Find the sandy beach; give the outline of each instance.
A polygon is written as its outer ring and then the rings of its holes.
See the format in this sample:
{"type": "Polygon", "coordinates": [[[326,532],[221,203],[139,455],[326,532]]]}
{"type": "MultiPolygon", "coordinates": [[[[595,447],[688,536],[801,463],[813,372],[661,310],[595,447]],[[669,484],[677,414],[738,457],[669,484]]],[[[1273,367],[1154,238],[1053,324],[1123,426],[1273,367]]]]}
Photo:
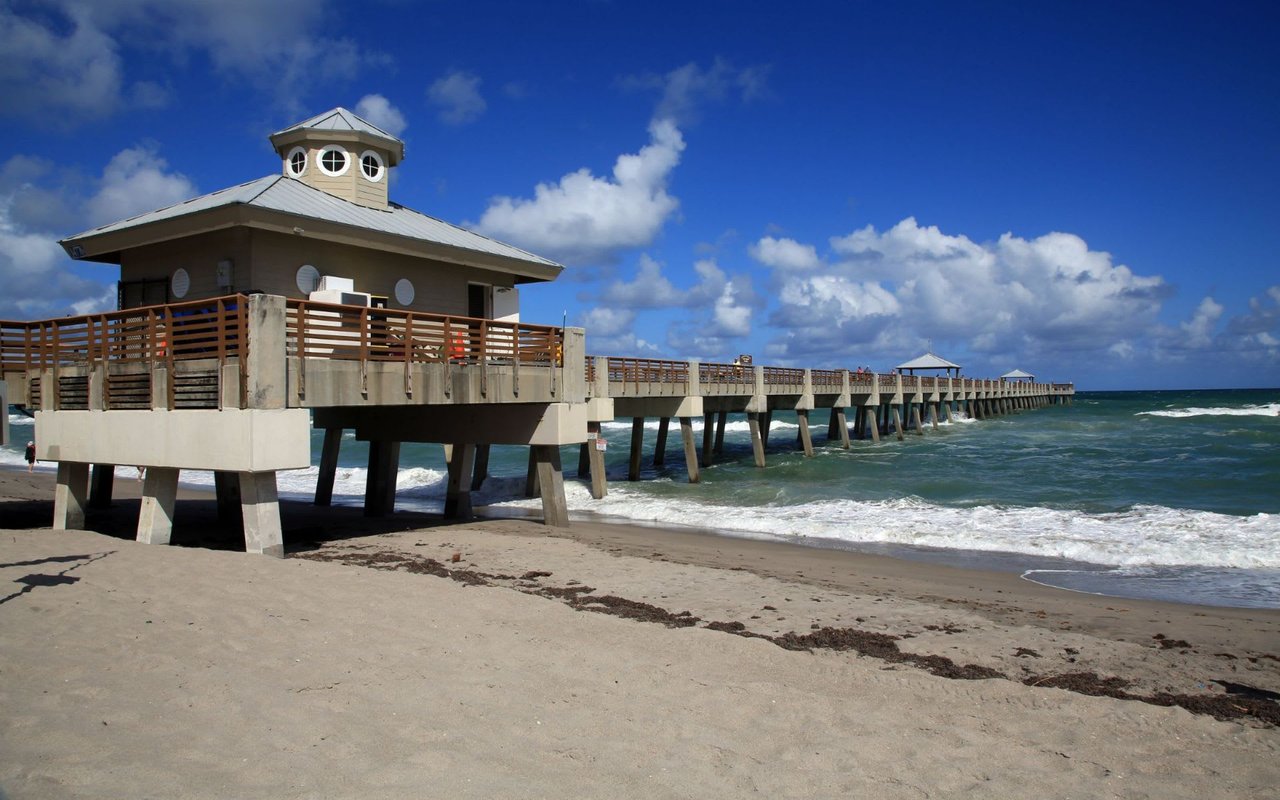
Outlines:
{"type": "Polygon", "coordinates": [[[115,505],[89,514],[90,531],[50,531],[52,476],[0,471],[0,793],[9,798],[120,797],[726,797],[1268,797],[1280,780],[1280,612],[1120,600],[1041,587],[1010,574],[682,531],[581,522],[557,531],[527,520],[491,519],[452,525],[418,513],[366,521],[357,509],[282,503],[288,558],[245,556],[206,494],[182,494],[173,547],[133,543],[138,487],[117,480],[115,505]]]}

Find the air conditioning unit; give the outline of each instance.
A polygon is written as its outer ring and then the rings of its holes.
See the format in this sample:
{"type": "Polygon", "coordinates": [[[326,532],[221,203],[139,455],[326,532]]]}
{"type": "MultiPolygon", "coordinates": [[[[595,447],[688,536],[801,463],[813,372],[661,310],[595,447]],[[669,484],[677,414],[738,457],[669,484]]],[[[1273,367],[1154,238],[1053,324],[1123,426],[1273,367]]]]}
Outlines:
{"type": "Polygon", "coordinates": [[[354,279],[325,275],[320,278],[318,288],[319,291],[333,291],[354,292],[354,279]]]}
{"type": "Polygon", "coordinates": [[[309,300],[319,302],[366,307],[371,305],[371,294],[366,292],[360,292],[326,289],[322,288],[310,293],[309,300]]]}

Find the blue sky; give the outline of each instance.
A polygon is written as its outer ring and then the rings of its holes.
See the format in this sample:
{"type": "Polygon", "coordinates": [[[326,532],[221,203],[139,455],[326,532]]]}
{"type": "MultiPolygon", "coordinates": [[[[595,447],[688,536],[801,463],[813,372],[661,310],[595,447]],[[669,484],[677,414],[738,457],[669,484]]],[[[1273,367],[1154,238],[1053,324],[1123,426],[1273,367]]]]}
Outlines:
{"type": "Polygon", "coordinates": [[[89,227],[279,171],[266,135],[336,105],[350,108],[404,138],[408,155],[393,176],[392,199],[567,264],[559,281],[522,290],[525,321],[585,325],[591,353],[720,360],[751,352],[760,364],[888,368],[931,347],[977,376],[1020,369],[1096,389],[1280,386],[1280,50],[1273,42],[1280,15],[1273,3],[1009,3],[495,2],[148,0],[0,2],[0,114],[9,142],[0,180],[0,317],[23,319],[102,310],[114,304],[114,268],[70,263],[54,241],[89,227]]]}

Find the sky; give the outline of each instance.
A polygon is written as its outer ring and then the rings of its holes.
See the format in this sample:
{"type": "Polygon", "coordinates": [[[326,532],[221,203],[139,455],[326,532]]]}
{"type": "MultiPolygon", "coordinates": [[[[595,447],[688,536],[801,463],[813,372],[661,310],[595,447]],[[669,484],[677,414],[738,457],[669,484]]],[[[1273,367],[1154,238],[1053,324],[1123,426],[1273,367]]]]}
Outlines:
{"type": "Polygon", "coordinates": [[[541,3],[290,0],[0,0],[0,120],[9,145],[0,162],[0,319],[33,319],[114,309],[116,267],[72,262],[55,242],[85,229],[281,171],[267,135],[335,106],[346,107],[406,141],[406,159],[392,172],[391,200],[563,263],[558,281],[521,287],[523,321],[584,326],[590,354],[725,361],[747,352],[761,365],[889,369],[928,350],[962,365],[969,376],[994,376],[1015,368],[1083,389],[1278,387],[1280,374],[1280,47],[1274,46],[1280,6],[1269,2],[697,2],[574,0],[541,3]]]}

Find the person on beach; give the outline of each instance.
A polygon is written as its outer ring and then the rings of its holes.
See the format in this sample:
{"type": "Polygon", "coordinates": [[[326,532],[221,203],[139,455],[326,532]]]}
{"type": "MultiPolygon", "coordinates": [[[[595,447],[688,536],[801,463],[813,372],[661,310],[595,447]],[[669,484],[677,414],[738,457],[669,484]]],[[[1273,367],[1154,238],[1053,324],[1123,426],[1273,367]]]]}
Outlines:
{"type": "Polygon", "coordinates": [[[28,464],[28,472],[32,474],[36,460],[36,450],[34,441],[28,441],[25,452],[25,457],[28,464]]]}

